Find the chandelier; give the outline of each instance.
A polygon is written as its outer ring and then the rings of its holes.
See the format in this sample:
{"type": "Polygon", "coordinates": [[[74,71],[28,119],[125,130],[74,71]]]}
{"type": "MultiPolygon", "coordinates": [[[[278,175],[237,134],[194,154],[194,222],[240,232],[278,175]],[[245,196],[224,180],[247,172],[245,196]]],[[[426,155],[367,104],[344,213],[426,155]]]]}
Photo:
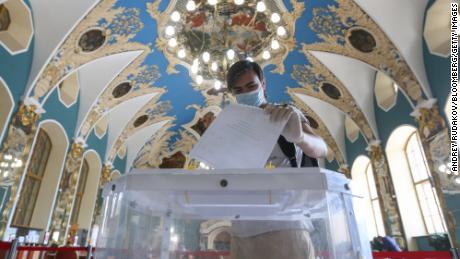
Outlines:
{"type": "Polygon", "coordinates": [[[12,183],[15,177],[11,177],[14,170],[18,168],[22,167],[23,163],[21,159],[18,158],[11,154],[6,153],[3,157],[3,159],[0,159],[0,179],[2,179],[0,182],[0,186],[10,186],[12,183]]]}
{"type": "Polygon", "coordinates": [[[226,92],[225,75],[229,67],[238,60],[246,59],[257,62],[262,66],[269,63],[277,55],[282,55],[286,52],[282,43],[289,38],[289,33],[275,3],[269,2],[273,6],[269,6],[263,1],[239,0],[189,0],[181,5],[177,5],[165,22],[160,35],[167,44],[165,50],[169,56],[174,56],[187,66],[194,81],[198,85],[212,85],[218,92],[226,92]]]}

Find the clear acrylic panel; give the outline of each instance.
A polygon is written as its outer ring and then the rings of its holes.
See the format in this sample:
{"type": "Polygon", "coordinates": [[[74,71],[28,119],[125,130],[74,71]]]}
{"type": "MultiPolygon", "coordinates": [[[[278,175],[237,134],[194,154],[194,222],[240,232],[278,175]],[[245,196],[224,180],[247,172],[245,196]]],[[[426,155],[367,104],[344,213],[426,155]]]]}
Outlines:
{"type": "Polygon", "coordinates": [[[185,180],[184,189],[179,183],[168,189],[168,182],[160,178],[166,176],[138,175],[132,174],[120,178],[114,182],[115,191],[105,190],[105,196],[96,251],[96,258],[162,258],[266,258],[319,258],[323,259],[344,258],[370,258],[367,237],[361,235],[367,230],[358,229],[353,209],[352,196],[345,178],[326,177],[318,171],[317,176],[296,174],[273,175],[266,177],[256,174],[256,178],[264,179],[264,183],[251,189],[237,184],[229,174],[216,175],[202,178],[200,184],[196,185],[188,178],[175,174],[175,181],[185,180]],[[212,178],[209,183],[216,183],[215,179],[227,179],[229,185],[221,190],[206,187],[207,178],[212,178]],[[267,187],[272,180],[281,186],[267,187]],[[300,187],[305,184],[299,181],[309,182],[304,189],[300,187]],[[148,186],[149,180],[154,186],[148,186]],[[282,177],[288,177],[286,182],[282,177]]]}

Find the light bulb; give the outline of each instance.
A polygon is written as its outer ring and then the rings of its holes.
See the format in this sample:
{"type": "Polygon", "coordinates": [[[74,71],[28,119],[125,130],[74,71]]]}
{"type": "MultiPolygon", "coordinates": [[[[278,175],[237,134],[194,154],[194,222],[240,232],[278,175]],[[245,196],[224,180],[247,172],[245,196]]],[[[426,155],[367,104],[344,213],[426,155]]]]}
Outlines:
{"type": "Polygon", "coordinates": [[[216,80],[214,84],[214,88],[217,90],[219,90],[221,87],[221,82],[218,80],[216,80]]]}
{"type": "Polygon", "coordinates": [[[218,66],[217,62],[212,62],[211,67],[212,71],[217,71],[218,70],[218,66]]]}
{"type": "Polygon", "coordinates": [[[192,65],[194,66],[198,66],[199,65],[199,61],[198,58],[195,58],[193,61],[192,65]]]}
{"type": "Polygon", "coordinates": [[[186,9],[189,11],[194,11],[196,7],[196,5],[194,1],[195,0],[189,0],[186,5],[186,9]]]}
{"type": "Polygon", "coordinates": [[[279,36],[283,36],[286,35],[286,29],[284,27],[280,26],[277,28],[277,33],[279,36]]]}
{"type": "Polygon", "coordinates": [[[208,52],[204,52],[202,55],[202,58],[205,63],[209,62],[210,58],[210,54],[208,52]]]}
{"type": "Polygon", "coordinates": [[[198,72],[198,65],[192,65],[191,68],[192,73],[195,74],[198,72]]]}
{"type": "Polygon", "coordinates": [[[271,56],[269,51],[265,50],[266,51],[263,51],[262,57],[266,60],[270,59],[271,56]]]}
{"type": "Polygon", "coordinates": [[[273,13],[271,16],[271,21],[274,23],[278,23],[281,19],[280,15],[277,13],[273,13]]]}
{"type": "Polygon", "coordinates": [[[177,46],[177,42],[176,38],[171,38],[170,40],[169,38],[168,44],[170,47],[174,47],[177,46]]]}
{"type": "Polygon", "coordinates": [[[5,154],[4,157],[5,160],[12,160],[13,157],[11,156],[13,155],[5,154]]]}
{"type": "Polygon", "coordinates": [[[212,5],[216,5],[217,4],[217,0],[208,0],[208,4],[212,5]]]}
{"type": "Polygon", "coordinates": [[[200,75],[199,74],[196,78],[196,81],[198,85],[201,85],[203,81],[203,77],[200,75]]]}
{"type": "Polygon", "coordinates": [[[266,6],[264,2],[263,1],[259,1],[256,6],[257,11],[260,12],[264,12],[266,10],[266,6]]]}
{"type": "Polygon", "coordinates": [[[237,5],[242,5],[244,2],[244,0],[234,0],[234,3],[237,5]]]}
{"type": "Polygon", "coordinates": [[[275,50],[279,49],[280,46],[278,41],[275,39],[273,40],[272,40],[271,44],[271,48],[275,50]]]}
{"type": "Polygon", "coordinates": [[[177,22],[179,21],[181,17],[179,12],[177,11],[173,11],[171,15],[171,17],[172,21],[177,22]]]}
{"type": "Polygon", "coordinates": [[[455,180],[456,184],[460,185],[460,177],[456,177],[455,180]]]}
{"type": "Polygon", "coordinates": [[[8,177],[9,173],[9,171],[4,171],[3,175],[5,178],[8,177]]]}
{"type": "Polygon", "coordinates": [[[175,33],[175,28],[173,26],[169,25],[170,26],[167,26],[165,31],[166,35],[171,36],[173,36],[175,33]]]}
{"type": "Polygon", "coordinates": [[[227,52],[227,56],[229,60],[232,60],[235,56],[235,51],[233,49],[229,49],[227,52]]]}
{"type": "Polygon", "coordinates": [[[180,49],[178,52],[178,57],[181,58],[185,58],[186,54],[186,53],[185,49],[180,49]]]}
{"type": "Polygon", "coordinates": [[[447,165],[441,164],[438,168],[439,171],[442,172],[446,172],[447,167],[445,166],[447,165]]]}
{"type": "Polygon", "coordinates": [[[254,62],[254,59],[253,58],[248,56],[247,58],[246,56],[246,60],[251,61],[249,62],[254,62]]]}

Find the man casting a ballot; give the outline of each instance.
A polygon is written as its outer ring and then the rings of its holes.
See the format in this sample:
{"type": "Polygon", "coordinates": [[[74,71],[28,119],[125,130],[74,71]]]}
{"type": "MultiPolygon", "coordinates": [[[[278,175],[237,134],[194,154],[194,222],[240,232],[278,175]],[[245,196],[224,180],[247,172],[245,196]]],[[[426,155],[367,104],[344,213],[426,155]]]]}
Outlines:
{"type": "MultiPolygon", "coordinates": [[[[314,134],[305,116],[297,109],[291,106],[269,104],[266,99],[266,84],[262,70],[257,63],[246,60],[241,60],[232,65],[227,74],[227,86],[229,90],[235,97],[238,103],[263,108],[273,123],[287,118],[287,122],[267,162],[276,167],[306,167],[317,166],[317,158],[326,157],[327,147],[323,139],[314,134]]],[[[231,257],[237,259],[277,259],[286,258],[293,259],[314,258],[314,249],[308,231],[308,222],[294,221],[243,221],[233,221],[232,228],[231,257]]]]}

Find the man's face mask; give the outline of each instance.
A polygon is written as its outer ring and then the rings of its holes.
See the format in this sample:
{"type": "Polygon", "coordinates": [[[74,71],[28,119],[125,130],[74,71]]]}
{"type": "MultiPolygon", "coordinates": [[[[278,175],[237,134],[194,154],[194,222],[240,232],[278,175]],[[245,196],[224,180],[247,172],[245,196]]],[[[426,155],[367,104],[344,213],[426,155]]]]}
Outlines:
{"type": "Polygon", "coordinates": [[[235,95],[236,99],[239,104],[241,104],[258,107],[266,102],[263,89],[260,85],[257,89],[251,92],[240,94],[235,95]]]}

